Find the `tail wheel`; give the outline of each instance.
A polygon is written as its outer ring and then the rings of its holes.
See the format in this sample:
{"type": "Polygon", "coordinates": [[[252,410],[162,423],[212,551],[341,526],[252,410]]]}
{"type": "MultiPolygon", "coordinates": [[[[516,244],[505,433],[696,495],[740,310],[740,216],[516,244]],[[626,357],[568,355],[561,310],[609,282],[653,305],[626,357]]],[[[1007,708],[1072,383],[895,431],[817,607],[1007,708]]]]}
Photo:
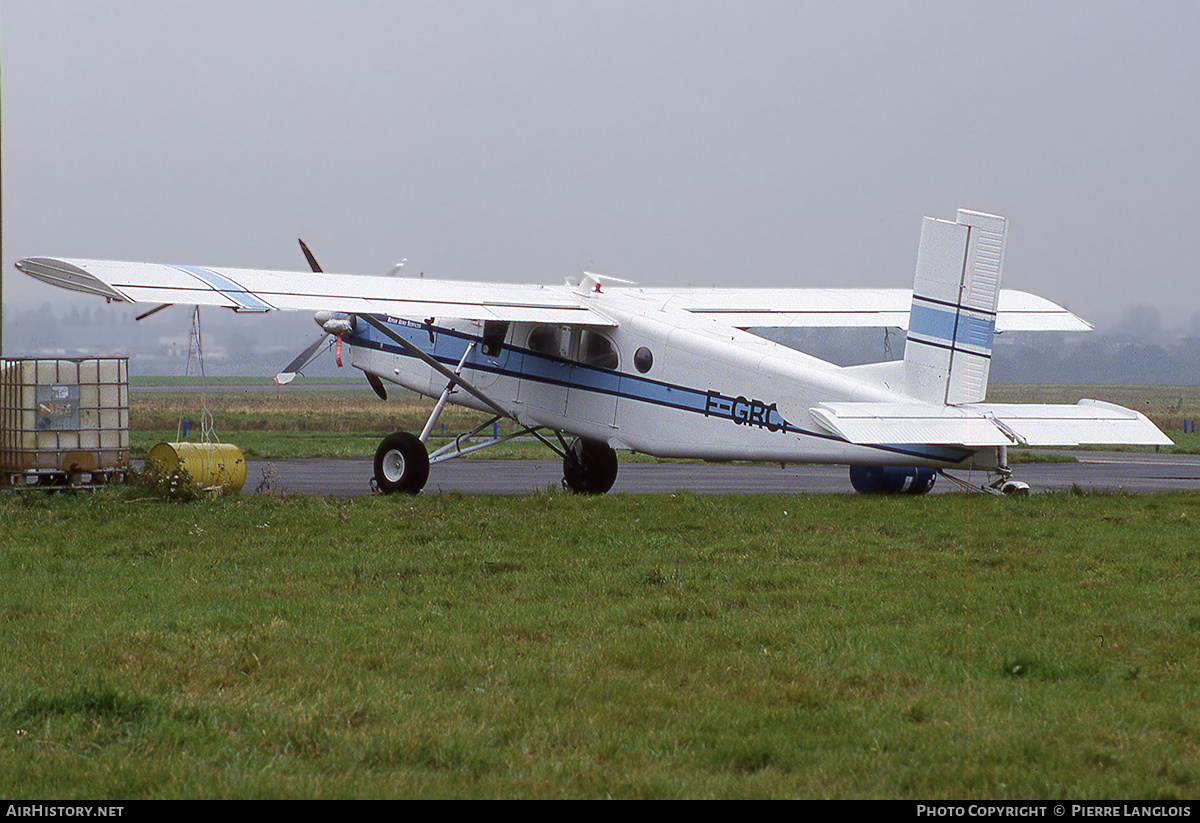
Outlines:
{"type": "Polygon", "coordinates": [[[374,474],[377,486],[382,493],[387,494],[399,492],[415,495],[420,492],[428,480],[429,468],[428,453],[418,437],[409,433],[395,433],[385,438],[377,449],[374,460],[374,474]]]}
{"type": "Polygon", "coordinates": [[[1013,496],[1030,496],[1030,488],[1028,484],[1022,481],[1017,481],[1009,479],[1005,479],[999,487],[1002,494],[1013,496]]]}
{"type": "Polygon", "coordinates": [[[618,468],[618,463],[615,451],[606,444],[596,441],[577,438],[571,445],[563,462],[564,482],[573,492],[589,494],[603,494],[610,490],[616,479],[618,468]]]}

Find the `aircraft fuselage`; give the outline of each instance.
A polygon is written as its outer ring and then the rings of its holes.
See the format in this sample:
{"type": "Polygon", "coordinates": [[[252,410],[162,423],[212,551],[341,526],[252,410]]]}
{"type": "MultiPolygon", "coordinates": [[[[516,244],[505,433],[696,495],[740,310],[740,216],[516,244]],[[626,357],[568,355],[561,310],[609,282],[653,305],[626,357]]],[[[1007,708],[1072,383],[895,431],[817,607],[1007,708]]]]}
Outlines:
{"type": "MultiPolygon", "coordinates": [[[[774,342],[668,306],[630,289],[590,295],[591,307],[617,324],[613,327],[487,322],[432,318],[424,323],[388,317],[387,328],[453,370],[472,342],[476,344],[464,364],[463,377],[525,426],[543,426],[624,449],[662,457],[795,463],[835,463],[988,469],[997,466],[997,451],[929,445],[863,446],[851,444],[821,428],[806,410],[824,401],[904,402],[907,398],[889,387],[887,378],[864,379],[855,373],[774,342]]],[[[348,338],[354,367],[425,395],[437,398],[448,380],[372,327],[360,328],[348,338]]],[[[489,412],[484,402],[460,389],[451,396],[454,403],[489,412]]]]}

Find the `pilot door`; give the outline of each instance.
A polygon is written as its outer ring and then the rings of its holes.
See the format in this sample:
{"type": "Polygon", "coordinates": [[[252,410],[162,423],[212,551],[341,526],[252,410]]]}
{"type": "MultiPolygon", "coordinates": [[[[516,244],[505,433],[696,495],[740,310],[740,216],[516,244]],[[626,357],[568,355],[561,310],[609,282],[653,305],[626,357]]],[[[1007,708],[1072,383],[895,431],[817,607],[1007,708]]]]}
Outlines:
{"type": "Polygon", "coordinates": [[[468,361],[474,372],[472,384],[482,390],[495,389],[511,379],[508,375],[508,363],[511,351],[508,342],[511,324],[506,321],[485,321],[479,324],[480,341],[468,361]]]}

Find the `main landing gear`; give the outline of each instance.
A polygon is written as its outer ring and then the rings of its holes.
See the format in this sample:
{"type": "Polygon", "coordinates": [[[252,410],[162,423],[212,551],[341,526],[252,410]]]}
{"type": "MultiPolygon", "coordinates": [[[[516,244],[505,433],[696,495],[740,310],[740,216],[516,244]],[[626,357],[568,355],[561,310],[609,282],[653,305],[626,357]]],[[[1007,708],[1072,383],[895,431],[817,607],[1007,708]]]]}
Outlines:
{"type": "Polygon", "coordinates": [[[385,438],[377,449],[374,460],[374,472],[375,484],[379,491],[385,494],[400,492],[414,495],[420,492],[428,480],[430,461],[425,446],[418,437],[409,433],[395,433],[385,438]]]}
{"type": "MultiPolygon", "coordinates": [[[[419,493],[427,481],[431,465],[522,436],[532,436],[563,457],[564,486],[578,493],[602,494],[608,491],[615,481],[618,465],[615,451],[606,443],[578,438],[568,445],[561,432],[553,431],[558,446],[542,434],[539,426],[526,426],[502,437],[498,436],[496,427],[501,419],[517,420],[515,416],[477,389],[464,382],[460,375],[475,346],[475,340],[468,344],[455,370],[451,372],[364,314],[364,319],[427,362],[431,367],[449,378],[419,436],[398,432],[385,438],[375,453],[373,486],[381,493],[419,493]],[[430,454],[425,446],[449,398],[460,386],[498,414],[430,454]],[[488,428],[493,430],[491,439],[481,443],[469,443],[488,428]]],[[[379,381],[378,375],[367,374],[374,387],[379,381]]]]}
{"type": "Polygon", "coordinates": [[[614,449],[602,442],[577,438],[569,444],[556,432],[559,442],[558,446],[534,429],[526,428],[512,434],[473,444],[468,442],[494,423],[494,418],[430,454],[419,436],[399,431],[384,438],[375,453],[373,486],[381,494],[403,493],[413,495],[418,494],[427,482],[431,465],[476,451],[523,435],[535,437],[563,457],[563,486],[574,492],[584,494],[604,494],[612,488],[618,472],[618,459],[614,449]]]}
{"type": "Polygon", "coordinates": [[[567,450],[563,459],[564,485],[574,492],[588,494],[604,494],[612,488],[618,472],[618,461],[615,451],[605,443],[581,438],[576,438],[567,450]]]}

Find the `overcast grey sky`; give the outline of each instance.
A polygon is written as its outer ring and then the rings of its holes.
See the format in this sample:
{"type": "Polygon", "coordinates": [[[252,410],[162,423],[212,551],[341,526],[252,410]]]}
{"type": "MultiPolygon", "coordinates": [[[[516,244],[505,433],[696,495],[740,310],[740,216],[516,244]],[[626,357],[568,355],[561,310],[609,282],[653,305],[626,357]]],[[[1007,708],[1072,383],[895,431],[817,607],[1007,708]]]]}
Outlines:
{"type": "Polygon", "coordinates": [[[700,0],[441,0],[434,2],[251,0],[149,1],[1,0],[0,13],[3,82],[4,294],[10,329],[24,307],[64,297],[12,269],[20,256],[51,255],[303,270],[295,238],[303,236],[328,270],[383,274],[402,257],[428,277],[554,283],[588,268],[650,285],[911,286],[921,216],[952,217],[960,206],[1010,218],[1005,286],[1040,293],[1102,323],[1133,303],[1150,303],[1171,323],[1186,323],[1200,308],[1196,261],[1200,258],[1200,2],[704,2],[700,0]]]}

